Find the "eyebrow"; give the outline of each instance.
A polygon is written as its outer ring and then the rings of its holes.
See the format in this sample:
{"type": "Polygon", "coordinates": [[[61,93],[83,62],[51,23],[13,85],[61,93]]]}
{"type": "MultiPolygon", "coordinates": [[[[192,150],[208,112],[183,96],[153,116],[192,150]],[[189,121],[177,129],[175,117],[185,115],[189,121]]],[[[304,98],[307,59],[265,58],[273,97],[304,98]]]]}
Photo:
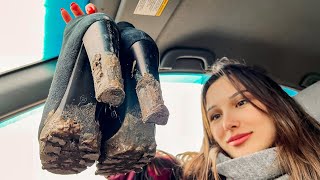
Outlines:
{"type": "MultiPolygon", "coordinates": [[[[242,91],[238,91],[229,97],[229,99],[231,99],[239,95],[239,94],[243,94],[244,92],[248,92],[248,90],[240,90],[242,91]]],[[[211,106],[207,109],[207,112],[216,107],[216,105],[213,105],[211,106]]]]}

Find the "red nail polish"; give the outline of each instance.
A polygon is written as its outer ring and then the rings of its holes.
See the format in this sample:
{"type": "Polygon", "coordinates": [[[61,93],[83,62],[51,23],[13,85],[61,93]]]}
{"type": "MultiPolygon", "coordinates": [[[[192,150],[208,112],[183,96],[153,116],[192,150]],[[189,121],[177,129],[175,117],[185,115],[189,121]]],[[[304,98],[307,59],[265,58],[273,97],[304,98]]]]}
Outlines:
{"type": "Polygon", "coordinates": [[[77,3],[73,2],[69,5],[72,6],[73,6],[77,3]]]}
{"type": "Polygon", "coordinates": [[[94,8],[90,7],[87,8],[88,14],[92,14],[96,12],[95,11],[94,8]]]}

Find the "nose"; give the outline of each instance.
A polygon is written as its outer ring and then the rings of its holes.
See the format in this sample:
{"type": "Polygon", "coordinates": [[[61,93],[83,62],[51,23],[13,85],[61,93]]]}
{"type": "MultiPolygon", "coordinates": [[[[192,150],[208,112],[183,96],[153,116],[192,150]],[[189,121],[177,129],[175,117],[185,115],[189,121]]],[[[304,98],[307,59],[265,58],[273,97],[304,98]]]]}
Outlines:
{"type": "Polygon", "coordinates": [[[225,113],[224,115],[223,122],[223,128],[226,130],[230,130],[238,128],[240,125],[240,121],[237,119],[240,118],[234,115],[230,112],[229,113],[225,113]]]}

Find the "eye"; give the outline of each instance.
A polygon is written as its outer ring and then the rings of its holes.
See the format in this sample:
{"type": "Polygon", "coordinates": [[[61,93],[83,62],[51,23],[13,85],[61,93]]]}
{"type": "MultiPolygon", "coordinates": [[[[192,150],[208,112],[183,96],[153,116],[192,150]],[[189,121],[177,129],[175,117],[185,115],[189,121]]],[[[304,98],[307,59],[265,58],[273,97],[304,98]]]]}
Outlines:
{"type": "Polygon", "coordinates": [[[221,116],[221,114],[213,114],[212,116],[211,114],[210,120],[213,121],[219,119],[221,116]]]}
{"type": "Polygon", "coordinates": [[[236,104],[236,107],[239,107],[244,105],[248,103],[249,102],[245,99],[241,100],[236,104]]]}

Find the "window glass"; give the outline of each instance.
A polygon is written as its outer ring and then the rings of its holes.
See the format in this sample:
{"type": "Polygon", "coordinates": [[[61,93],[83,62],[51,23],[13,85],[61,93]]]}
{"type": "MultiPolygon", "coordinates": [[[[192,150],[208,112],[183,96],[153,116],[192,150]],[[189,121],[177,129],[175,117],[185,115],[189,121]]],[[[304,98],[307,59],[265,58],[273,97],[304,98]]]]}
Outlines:
{"type": "Polygon", "coordinates": [[[44,0],[34,0],[30,1],[4,1],[1,3],[2,7],[0,14],[1,23],[2,25],[0,29],[0,73],[22,66],[38,61],[42,59],[43,49],[43,36],[44,28],[43,24],[44,20],[44,0]]]}
{"type": "Polygon", "coordinates": [[[28,65],[58,56],[61,47],[64,28],[66,24],[62,19],[60,13],[60,8],[64,8],[70,12],[69,7],[72,2],[76,2],[83,8],[88,2],[88,0],[34,0],[30,1],[5,1],[1,3],[3,8],[0,13],[0,18],[2,25],[0,29],[0,74],[23,66],[28,65]]]}

